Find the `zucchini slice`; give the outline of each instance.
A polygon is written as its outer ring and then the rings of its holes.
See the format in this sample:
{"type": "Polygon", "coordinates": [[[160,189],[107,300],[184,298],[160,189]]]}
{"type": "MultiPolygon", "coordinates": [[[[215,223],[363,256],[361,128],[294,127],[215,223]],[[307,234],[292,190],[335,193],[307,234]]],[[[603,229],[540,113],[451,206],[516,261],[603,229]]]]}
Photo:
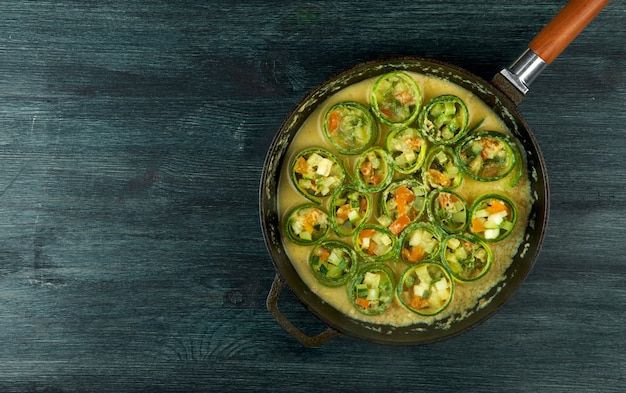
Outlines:
{"type": "Polygon", "coordinates": [[[331,198],[329,211],[330,211],[331,224],[334,231],[341,236],[352,236],[355,230],[363,224],[368,218],[371,212],[372,204],[370,194],[362,191],[351,185],[345,185],[331,198]]]}
{"type": "Polygon", "coordinates": [[[373,86],[370,99],[371,106],[374,114],[382,123],[391,126],[401,124],[409,124],[417,118],[422,102],[422,94],[415,80],[409,74],[399,71],[388,73],[383,75],[377,79],[373,86]]]}
{"type": "Polygon", "coordinates": [[[487,244],[475,236],[467,235],[454,234],[448,236],[443,240],[441,252],[441,258],[453,277],[459,281],[467,282],[476,280],[484,276],[490,268],[493,260],[493,256],[491,250],[487,244]]]}
{"type": "Polygon", "coordinates": [[[477,199],[473,204],[470,210],[471,223],[470,228],[471,232],[486,242],[497,242],[505,238],[511,233],[515,226],[517,219],[517,209],[513,202],[507,198],[503,196],[495,194],[488,194],[477,199]]]}
{"type": "Polygon", "coordinates": [[[386,217],[389,223],[388,228],[393,234],[397,236],[412,222],[420,218],[425,209],[427,195],[427,191],[423,184],[417,179],[407,179],[393,182],[379,194],[379,211],[381,215],[386,217]]]}
{"type": "Polygon", "coordinates": [[[468,219],[468,210],[466,201],[458,194],[452,191],[438,190],[433,190],[429,196],[427,208],[429,216],[434,225],[445,232],[450,233],[458,233],[465,229],[468,219]]]}
{"type": "Polygon", "coordinates": [[[324,285],[331,287],[336,287],[345,284],[356,271],[357,267],[357,255],[350,245],[340,241],[334,240],[327,240],[315,246],[311,251],[309,258],[309,263],[315,278],[324,285]]]}
{"type": "Polygon", "coordinates": [[[408,226],[402,234],[399,244],[399,255],[401,260],[408,264],[414,264],[433,261],[439,258],[442,238],[442,232],[430,223],[422,222],[416,222],[408,226]]]}
{"type": "Polygon", "coordinates": [[[422,173],[424,184],[428,187],[435,189],[444,189],[453,190],[460,186],[463,180],[463,173],[457,164],[454,152],[450,147],[444,146],[437,146],[430,150],[426,159],[422,173]]]}
{"type": "Polygon", "coordinates": [[[454,282],[449,273],[443,266],[438,263],[426,262],[410,266],[402,273],[398,284],[396,290],[399,301],[405,308],[419,315],[428,316],[436,315],[445,309],[450,303],[453,297],[454,289],[454,282]]]}
{"type": "Polygon", "coordinates": [[[508,175],[515,166],[516,159],[514,150],[512,146],[513,142],[505,135],[501,133],[493,131],[483,131],[471,135],[456,148],[456,154],[461,168],[467,175],[476,180],[481,181],[493,181],[498,180],[508,175]]]}
{"type": "Polygon", "coordinates": [[[342,165],[334,155],[325,149],[319,148],[311,148],[302,151],[294,157],[291,167],[291,178],[293,183],[299,192],[311,201],[319,203],[323,197],[327,197],[335,193],[343,183],[345,179],[345,171],[342,165]]]}
{"type": "Polygon", "coordinates": [[[364,190],[372,193],[380,191],[386,187],[391,182],[394,172],[388,153],[383,149],[379,147],[372,147],[358,156],[355,165],[355,180],[358,186],[364,190]]]}
{"type": "Polygon", "coordinates": [[[355,308],[360,312],[367,315],[377,315],[382,313],[389,309],[392,305],[394,300],[395,282],[395,276],[391,268],[384,264],[373,263],[365,266],[358,271],[347,287],[348,297],[355,308]]]}
{"type": "Polygon", "coordinates": [[[310,245],[318,243],[326,236],[330,229],[329,218],[327,214],[318,205],[311,203],[307,203],[296,207],[288,213],[284,228],[288,238],[293,242],[300,245],[310,245]]]}
{"type": "Polygon", "coordinates": [[[374,261],[384,261],[395,260],[397,240],[396,236],[383,226],[375,224],[365,224],[356,230],[354,235],[353,242],[357,254],[367,260],[374,261]]]}
{"type": "Polygon", "coordinates": [[[416,172],[422,165],[426,156],[427,146],[426,139],[424,139],[418,129],[411,127],[401,126],[393,128],[387,135],[386,142],[386,148],[391,157],[392,162],[395,168],[399,173],[408,174],[416,172]]]}
{"type": "Polygon", "coordinates": [[[418,118],[418,123],[423,133],[432,143],[448,145],[456,142],[465,135],[469,119],[469,112],[464,102],[458,96],[447,94],[433,98],[421,111],[418,118]]]}
{"type": "Polygon", "coordinates": [[[340,153],[349,155],[361,153],[372,145],[378,136],[378,125],[370,111],[367,107],[357,102],[348,101],[335,104],[329,109],[325,115],[323,125],[324,135],[340,153]]]}

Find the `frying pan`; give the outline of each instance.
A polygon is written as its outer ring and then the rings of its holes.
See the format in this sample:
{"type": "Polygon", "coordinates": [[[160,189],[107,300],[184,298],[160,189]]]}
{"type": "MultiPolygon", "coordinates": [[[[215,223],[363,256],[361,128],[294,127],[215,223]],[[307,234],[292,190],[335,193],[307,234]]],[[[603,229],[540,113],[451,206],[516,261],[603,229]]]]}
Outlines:
{"type": "Polygon", "coordinates": [[[545,163],[534,135],[516,106],[523,100],[532,82],[611,0],[571,0],[557,15],[529,44],[528,48],[516,61],[487,81],[461,68],[436,60],[417,57],[381,59],[359,64],[331,78],[304,97],[286,119],[271,143],[265,162],[260,185],[260,218],[265,242],[277,272],[267,298],[267,306],[270,313],[285,330],[306,346],[318,346],[338,335],[346,335],[378,343],[398,345],[423,344],[453,337],[475,326],[495,313],[519,288],[530,271],[539,253],[548,222],[549,192],[545,163]],[[370,323],[352,319],[321,300],[302,280],[286,254],[281,240],[277,191],[281,169],[288,147],[305,120],[327,98],[342,88],[372,77],[399,70],[416,72],[446,79],[474,93],[493,109],[520,142],[526,154],[531,184],[531,192],[535,200],[531,208],[529,224],[525,231],[524,242],[520,248],[526,252],[517,253],[505,274],[505,279],[482,297],[491,300],[487,306],[473,308],[467,317],[453,321],[444,328],[418,324],[400,327],[370,323]],[[308,335],[296,327],[278,308],[279,295],[286,286],[307,309],[327,325],[327,330],[315,335],[308,335]]]}

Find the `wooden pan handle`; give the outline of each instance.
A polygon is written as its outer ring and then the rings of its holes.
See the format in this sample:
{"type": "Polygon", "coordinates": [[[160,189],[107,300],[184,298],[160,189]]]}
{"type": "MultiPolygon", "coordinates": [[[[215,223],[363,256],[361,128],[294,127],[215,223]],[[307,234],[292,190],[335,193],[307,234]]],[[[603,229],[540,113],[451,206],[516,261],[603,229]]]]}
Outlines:
{"type": "Polygon", "coordinates": [[[534,39],[530,42],[529,47],[549,65],[611,0],[571,0],[541,32],[536,35],[534,39]]]}

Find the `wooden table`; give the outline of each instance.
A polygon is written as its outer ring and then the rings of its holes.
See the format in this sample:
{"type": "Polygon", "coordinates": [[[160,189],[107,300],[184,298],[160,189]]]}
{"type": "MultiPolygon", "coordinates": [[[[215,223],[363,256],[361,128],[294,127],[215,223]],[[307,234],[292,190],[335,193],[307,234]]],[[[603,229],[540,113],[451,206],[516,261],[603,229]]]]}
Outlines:
{"type": "MultiPolygon", "coordinates": [[[[295,103],[325,78],[358,62],[386,56],[416,55],[449,61],[488,78],[513,61],[565,1],[328,1],[306,2],[216,1],[82,2],[60,1],[1,3],[0,14],[0,392],[331,391],[455,391],[621,391],[626,385],[626,281],[626,159],[626,8],[621,1],[613,1],[535,82],[520,107],[539,141],[547,163],[551,189],[550,222],[542,251],[525,284],[498,314],[459,337],[426,346],[392,347],[340,336],[315,349],[306,348],[286,333],[268,313],[264,303],[276,271],[265,248],[258,217],[258,186],[264,158],[274,133],[295,103]]],[[[281,308],[296,325],[313,334],[326,328],[288,292],[282,292],[281,308]]]]}

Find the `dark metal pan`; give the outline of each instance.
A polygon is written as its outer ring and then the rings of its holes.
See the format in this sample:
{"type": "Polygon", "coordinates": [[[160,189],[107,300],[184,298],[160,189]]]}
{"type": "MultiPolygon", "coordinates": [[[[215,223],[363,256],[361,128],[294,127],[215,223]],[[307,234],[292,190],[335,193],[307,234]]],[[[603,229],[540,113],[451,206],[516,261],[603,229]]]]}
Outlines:
{"type": "Polygon", "coordinates": [[[260,187],[260,218],[265,241],[277,273],[267,299],[268,310],[285,330],[306,346],[317,346],[338,335],[346,335],[378,343],[401,345],[428,343],[455,336],[475,326],[495,313],[523,283],[538,256],[547,226],[549,206],[549,190],[545,164],[537,142],[530,128],[516,107],[521,102],[533,80],[609,2],[608,0],[573,0],[532,40],[527,51],[509,67],[504,69],[489,81],[460,68],[440,61],[416,57],[375,60],[357,65],[331,78],[307,95],[288,116],[272,142],[265,161],[260,187]],[[485,307],[476,307],[466,318],[454,321],[446,330],[433,325],[414,325],[399,327],[367,323],[350,318],[324,302],[306,286],[298,274],[285,252],[280,233],[277,189],[282,165],[291,142],[303,123],[320,103],[342,88],[372,77],[396,70],[406,70],[447,79],[477,95],[495,111],[520,142],[526,154],[532,193],[535,197],[524,239],[526,252],[518,253],[506,272],[506,278],[483,297],[492,301],[485,307]],[[327,330],[313,336],[305,334],[292,323],[278,308],[279,295],[284,287],[289,288],[306,308],[328,326],[327,330]]]}

